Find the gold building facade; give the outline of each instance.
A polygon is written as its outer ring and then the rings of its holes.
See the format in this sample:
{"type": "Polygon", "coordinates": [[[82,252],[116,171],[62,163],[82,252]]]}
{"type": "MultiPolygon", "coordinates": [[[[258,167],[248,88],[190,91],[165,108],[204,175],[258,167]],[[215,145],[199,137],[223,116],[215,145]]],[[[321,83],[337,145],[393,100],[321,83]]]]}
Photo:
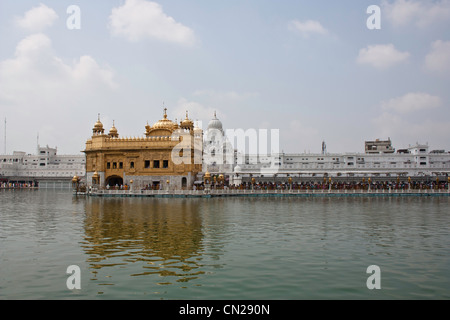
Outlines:
{"type": "Polygon", "coordinates": [[[187,189],[192,188],[198,174],[202,172],[202,130],[195,127],[193,121],[188,118],[188,114],[186,111],[186,118],[178,123],[167,119],[167,110],[165,107],[163,117],[152,126],[147,123],[145,127],[145,136],[140,137],[124,138],[120,137],[114,122],[108,134],[104,129],[99,117],[93,128],[92,137],[86,141],[86,147],[84,151],[86,155],[86,185],[104,188],[114,188],[124,186],[129,188],[174,189],[187,189]]]}

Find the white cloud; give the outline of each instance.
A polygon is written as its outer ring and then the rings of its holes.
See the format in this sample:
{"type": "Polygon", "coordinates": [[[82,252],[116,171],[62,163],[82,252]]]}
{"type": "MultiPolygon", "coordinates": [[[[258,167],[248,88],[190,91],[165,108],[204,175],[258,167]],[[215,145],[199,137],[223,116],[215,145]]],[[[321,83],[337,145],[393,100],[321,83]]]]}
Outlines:
{"type": "Polygon", "coordinates": [[[304,37],[307,38],[311,35],[316,34],[320,35],[324,35],[328,34],[328,30],[322,26],[320,22],[312,20],[310,20],[302,21],[294,20],[289,23],[289,29],[293,31],[298,32],[304,37]]]}
{"type": "Polygon", "coordinates": [[[35,7],[26,12],[23,17],[18,17],[15,21],[18,26],[29,31],[34,32],[41,32],[46,28],[51,26],[58,18],[58,16],[54,10],[41,3],[38,7],[35,7]]]}
{"type": "Polygon", "coordinates": [[[434,146],[443,146],[447,145],[450,132],[450,122],[435,112],[431,112],[441,106],[442,102],[440,97],[421,92],[409,93],[402,96],[381,102],[379,116],[372,120],[374,135],[393,138],[398,148],[402,148],[417,141],[428,141],[432,142],[434,146]]]}
{"type": "Polygon", "coordinates": [[[21,58],[27,58],[27,60],[32,59],[36,60],[43,54],[47,55],[51,53],[51,40],[46,35],[41,33],[37,33],[29,36],[24,39],[17,44],[15,52],[16,57],[21,58]]]}
{"type": "Polygon", "coordinates": [[[450,134],[450,122],[444,119],[417,119],[413,117],[407,117],[385,111],[372,121],[374,129],[374,133],[376,136],[391,137],[396,145],[398,146],[397,149],[406,147],[410,144],[420,141],[421,142],[432,142],[432,146],[444,146],[448,145],[448,137],[450,134]]]}
{"type": "Polygon", "coordinates": [[[401,63],[406,61],[410,55],[408,52],[401,52],[396,49],[393,44],[389,44],[385,45],[370,45],[366,48],[360,49],[359,54],[357,58],[357,63],[362,64],[367,64],[377,68],[383,69],[388,68],[396,64],[401,63]]]}
{"type": "Polygon", "coordinates": [[[392,3],[385,1],[382,4],[382,12],[387,19],[396,27],[406,26],[413,23],[419,27],[425,27],[439,21],[443,21],[450,18],[450,0],[433,1],[413,0],[397,0],[392,3]]]}
{"type": "MultiPolygon", "coordinates": [[[[91,123],[86,123],[86,115],[90,114],[94,123],[96,113],[112,106],[117,98],[114,94],[118,85],[114,80],[114,72],[108,67],[100,66],[95,59],[87,55],[81,56],[69,64],[55,54],[51,39],[46,35],[41,33],[28,36],[17,44],[14,57],[0,61],[0,105],[9,118],[10,145],[19,148],[25,144],[33,143],[36,132],[40,132],[41,140],[51,145],[64,135],[65,146],[79,146],[83,144],[83,140],[79,133],[88,134],[91,123]]],[[[71,152],[82,150],[80,146],[71,152]]]]}
{"type": "Polygon", "coordinates": [[[126,0],[125,4],[119,7],[113,8],[109,20],[109,25],[111,33],[115,36],[123,37],[130,41],[135,42],[144,39],[149,38],[185,45],[191,45],[195,43],[195,38],[193,30],[183,25],[164,13],[162,7],[158,3],[142,0],[126,0]]]}
{"type": "Polygon", "coordinates": [[[93,88],[101,86],[113,89],[116,85],[113,80],[113,72],[108,68],[101,68],[91,56],[81,56],[79,60],[70,65],[65,63],[58,57],[54,54],[51,39],[46,35],[41,33],[31,35],[19,42],[16,48],[14,59],[8,59],[0,62],[0,79],[2,83],[0,90],[0,98],[8,97],[8,100],[18,102],[25,100],[33,101],[35,105],[40,101],[66,94],[70,91],[74,92],[81,89],[89,89],[88,92],[92,92],[93,88]]]}
{"type": "Polygon", "coordinates": [[[433,42],[431,50],[425,58],[425,65],[426,69],[433,72],[442,73],[446,73],[450,71],[450,41],[436,40],[438,41],[433,42]]]}
{"type": "Polygon", "coordinates": [[[414,93],[408,93],[400,97],[394,98],[387,101],[383,101],[381,105],[383,110],[388,111],[394,111],[398,113],[404,114],[422,110],[428,110],[436,108],[441,105],[441,101],[440,97],[431,95],[427,93],[418,92],[414,93]]]}

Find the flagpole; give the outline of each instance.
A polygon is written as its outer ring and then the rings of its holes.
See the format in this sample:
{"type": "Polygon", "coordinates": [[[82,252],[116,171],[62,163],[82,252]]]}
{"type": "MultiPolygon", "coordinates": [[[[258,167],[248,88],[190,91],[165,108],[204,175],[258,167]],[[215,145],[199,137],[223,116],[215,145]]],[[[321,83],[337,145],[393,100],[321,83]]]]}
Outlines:
{"type": "Polygon", "coordinates": [[[6,137],[6,131],[7,133],[6,128],[6,123],[7,125],[6,116],[5,119],[4,124],[5,122],[4,129],[4,153],[6,156],[6,140],[7,142],[6,137]]]}

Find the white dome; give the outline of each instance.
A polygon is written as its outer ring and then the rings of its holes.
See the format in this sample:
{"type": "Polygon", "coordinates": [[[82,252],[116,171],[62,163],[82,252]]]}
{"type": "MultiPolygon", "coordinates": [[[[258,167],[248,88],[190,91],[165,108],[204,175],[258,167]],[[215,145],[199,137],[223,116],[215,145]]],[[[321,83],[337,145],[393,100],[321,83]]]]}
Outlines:
{"type": "Polygon", "coordinates": [[[235,166],[234,171],[234,172],[238,172],[236,173],[241,172],[241,168],[239,165],[235,166]]]}
{"type": "Polygon", "coordinates": [[[216,113],[214,113],[214,117],[209,123],[207,129],[214,129],[218,130],[223,131],[223,129],[222,122],[216,117],[216,113]]]}

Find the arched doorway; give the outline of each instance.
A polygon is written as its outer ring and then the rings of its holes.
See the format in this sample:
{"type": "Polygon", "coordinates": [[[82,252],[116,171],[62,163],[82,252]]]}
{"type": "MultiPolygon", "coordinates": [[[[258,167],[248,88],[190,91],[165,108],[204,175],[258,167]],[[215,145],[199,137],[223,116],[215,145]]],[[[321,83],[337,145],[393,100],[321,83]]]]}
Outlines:
{"type": "Polygon", "coordinates": [[[119,187],[123,185],[123,181],[122,177],[114,175],[109,177],[106,180],[106,186],[110,185],[109,186],[110,188],[115,187],[119,187]]]}
{"type": "Polygon", "coordinates": [[[182,188],[186,188],[187,186],[187,178],[185,177],[183,177],[181,181],[182,187],[182,188]]]}

